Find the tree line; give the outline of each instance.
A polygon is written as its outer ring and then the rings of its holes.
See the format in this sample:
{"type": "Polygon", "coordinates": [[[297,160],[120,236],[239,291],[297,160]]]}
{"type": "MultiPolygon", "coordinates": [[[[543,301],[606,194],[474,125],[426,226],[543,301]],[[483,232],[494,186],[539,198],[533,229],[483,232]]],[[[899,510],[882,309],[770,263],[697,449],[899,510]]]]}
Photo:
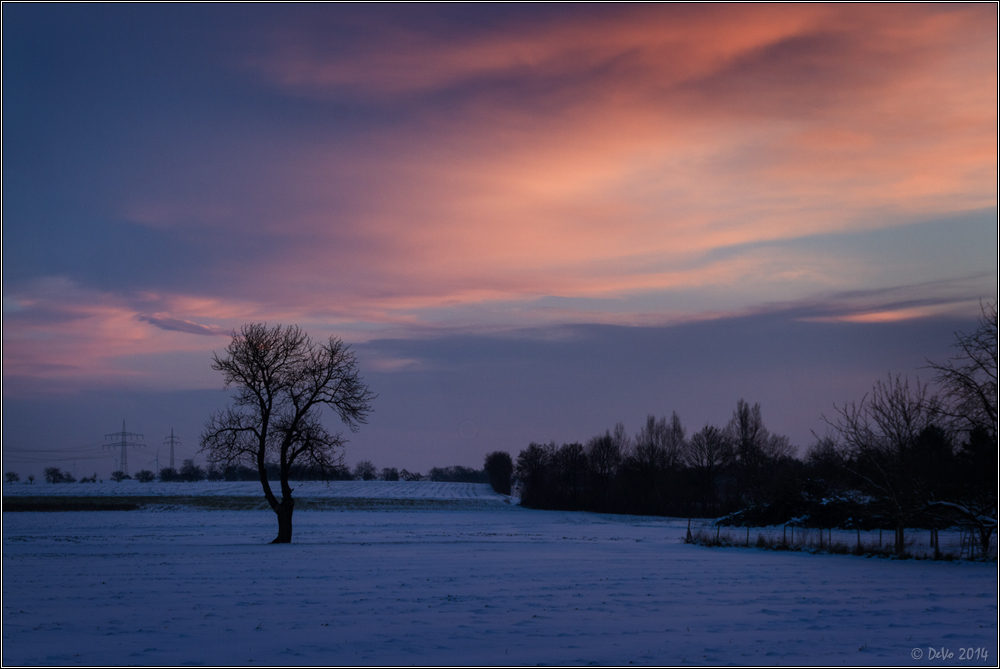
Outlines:
{"type": "MultiPolygon", "coordinates": [[[[431,468],[427,474],[389,467],[378,469],[371,461],[361,460],[353,469],[341,465],[324,470],[316,466],[304,465],[294,465],[289,468],[288,481],[372,480],[395,481],[423,481],[491,483],[489,471],[460,465],[431,468]]],[[[231,481],[259,481],[260,475],[258,468],[238,464],[221,467],[211,462],[206,468],[196,464],[193,459],[186,459],[180,468],[164,467],[156,473],[150,470],[141,470],[131,476],[119,470],[112,472],[109,478],[117,482],[133,479],[143,483],[158,480],[164,482],[231,481]]],[[[79,481],[72,474],[57,467],[45,468],[44,479],[49,483],[74,483],[79,481]]],[[[266,461],[263,466],[268,480],[279,481],[281,473],[280,463],[266,461]]],[[[15,472],[5,472],[5,482],[10,483],[20,482],[20,476],[15,472]]],[[[97,482],[99,477],[96,473],[92,476],[79,479],[80,483],[97,482]]],[[[506,494],[510,494],[509,473],[506,494]]],[[[34,476],[29,476],[30,481],[34,481],[34,476]]]]}
{"type": "Polygon", "coordinates": [[[514,472],[523,505],[533,508],[717,518],[721,524],[758,525],[790,524],[826,528],[891,529],[895,532],[897,551],[905,548],[904,527],[939,528],[960,525],[975,534],[985,555],[997,526],[997,319],[995,302],[983,307],[977,330],[971,334],[956,333],[956,356],[944,363],[927,362],[941,392],[933,393],[928,385],[891,374],[860,399],[835,406],[834,416],[823,419],[826,429],[799,459],[786,437],[769,432],[764,423],[760,406],[740,399],[726,425],[707,424],[689,436],[677,415],[648,418],[637,434],[629,434],[621,423],[582,444],[532,443],[517,456],[514,472]]]}

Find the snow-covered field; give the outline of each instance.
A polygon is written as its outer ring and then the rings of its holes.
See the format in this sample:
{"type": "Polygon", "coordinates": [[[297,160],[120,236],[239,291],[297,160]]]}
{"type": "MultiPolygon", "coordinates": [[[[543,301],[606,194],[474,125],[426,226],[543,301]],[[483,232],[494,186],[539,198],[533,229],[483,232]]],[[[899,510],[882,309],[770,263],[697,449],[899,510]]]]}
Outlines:
{"type": "MultiPolygon", "coordinates": [[[[99,483],[48,484],[44,483],[26,484],[22,482],[2,485],[4,496],[194,496],[263,497],[261,485],[258,481],[223,482],[157,482],[143,483],[133,480],[126,480],[119,483],[107,480],[99,483]]],[[[294,498],[369,498],[392,499],[465,500],[486,500],[502,503],[506,498],[494,492],[488,484],[460,483],[447,483],[428,481],[329,481],[293,481],[294,498]]],[[[272,482],[274,492],[280,493],[279,484],[272,482]]]]}
{"type": "MultiPolygon", "coordinates": [[[[271,511],[156,510],[3,514],[3,664],[160,665],[461,664],[616,664],[997,665],[997,569],[995,563],[903,561],[738,548],[707,548],[683,544],[685,520],[526,510],[509,504],[485,487],[430,483],[410,495],[470,495],[489,502],[465,509],[370,511],[298,511],[293,545],[268,545],[277,528],[271,511]],[[954,656],[934,657],[944,649],[954,656]]],[[[344,495],[387,494],[397,483],[365,484],[344,495]]]]}

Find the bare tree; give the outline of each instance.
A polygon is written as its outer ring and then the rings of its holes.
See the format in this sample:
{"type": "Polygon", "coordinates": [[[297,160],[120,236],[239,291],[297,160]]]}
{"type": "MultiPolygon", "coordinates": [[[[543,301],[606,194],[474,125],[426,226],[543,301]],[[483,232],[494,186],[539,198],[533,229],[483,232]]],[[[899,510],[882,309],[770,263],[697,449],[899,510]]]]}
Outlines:
{"type": "Polygon", "coordinates": [[[321,412],[324,407],[332,410],[353,432],[366,422],[374,397],[358,373],[354,355],[339,338],[331,337],[327,342],[316,344],[297,326],[254,324],[245,324],[233,337],[223,356],[213,355],[213,368],[223,373],[226,387],[236,387],[233,405],[209,419],[201,439],[201,452],[207,452],[209,462],[223,466],[245,464],[256,465],[265,497],[278,519],[278,535],[272,543],[290,543],[292,535],[293,490],[288,480],[291,467],[297,462],[313,467],[325,475],[332,475],[342,463],[342,447],[345,442],[340,433],[331,433],[322,425],[321,412]],[[278,459],[281,499],[275,495],[268,480],[266,466],[269,457],[278,459]]]}
{"type": "Polygon", "coordinates": [[[934,428],[934,420],[939,412],[939,400],[918,380],[912,390],[906,377],[889,375],[886,381],[878,381],[871,392],[862,397],[859,402],[851,401],[835,409],[838,415],[835,421],[826,420],[837,436],[844,458],[845,466],[862,481],[867,491],[879,500],[896,527],[896,551],[901,554],[905,549],[904,525],[924,508],[928,500],[919,498],[920,482],[915,477],[913,450],[922,434],[934,428]]]}
{"type": "Polygon", "coordinates": [[[609,430],[602,435],[591,438],[586,445],[586,452],[590,468],[601,481],[606,483],[612,479],[622,462],[628,442],[627,436],[624,431],[624,426],[619,422],[616,426],[616,432],[614,436],[609,430]]]}
{"type": "Polygon", "coordinates": [[[359,479],[364,481],[375,480],[378,475],[378,469],[370,460],[363,460],[356,463],[353,473],[353,477],[357,480],[359,479]]]}
{"type": "Polygon", "coordinates": [[[954,492],[952,499],[935,499],[930,506],[933,513],[944,513],[978,535],[984,555],[988,554],[992,533],[996,530],[998,501],[996,484],[997,466],[997,424],[998,356],[997,303],[995,299],[982,305],[977,329],[972,334],[955,333],[956,355],[943,364],[928,361],[928,366],[936,372],[935,379],[944,394],[937,413],[943,424],[958,432],[966,432],[966,440],[957,456],[960,470],[954,480],[962,482],[954,492]]]}
{"type": "Polygon", "coordinates": [[[550,459],[550,465],[553,471],[558,494],[570,509],[579,508],[587,482],[588,463],[583,445],[578,443],[564,444],[553,452],[550,459]]]}
{"type": "Polygon", "coordinates": [[[752,407],[741,398],[725,431],[727,438],[731,441],[737,466],[737,472],[741,491],[745,502],[755,505],[766,501],[769,478],[769,466],[781,458],[790,457],[794,451],[786,437],[771,434],[764,425],[759,403],[755,403],[752,407]]]}
{"type": "Polygon", "coordinates": [[[945,363],[940,364],[928,361],[928,367],[936,372],[935,380],[944,392],[943,401],[937,410],[958,429],[967,431],[982,430],[993,445],[997,442],[998,336],[997,304],[995,300],[981,306],[981,313],[976,331],[970,334],[956,333],[955,347],[958,351],[956,355],[945,363]]]}
{"type": "Polygon", "coordinates": [[[520,452],[516,460],[515,469],[522,505],[529,507],[538,507],[545,499],[548,493],[545,489],[552,456],[556,449],[554,441],[548,445],[542,445],[532,442],[528,447],[520,452]]]}
{"type": "Polygon", "coordinates": [[[633,456],[642,470],[659,473],[676,468],[682,461],[686,446],[684,429],[676,412],[673,412],[670,423],[662,416],[658,421],[652,414],[648,415],[646,424],[635,437],[633,456]]]}
{"type": "Polygon", "coordinates": [[[716,495],[715,486],[716,478],[723,469],[732,462],[733,456],[732,443],[723,430],[711,424],[706,424],[701,430],[691,436],[687,451],[687,461],[694,471],[699,480],[705,506],[707,510],[715,509],[716,495]]]}

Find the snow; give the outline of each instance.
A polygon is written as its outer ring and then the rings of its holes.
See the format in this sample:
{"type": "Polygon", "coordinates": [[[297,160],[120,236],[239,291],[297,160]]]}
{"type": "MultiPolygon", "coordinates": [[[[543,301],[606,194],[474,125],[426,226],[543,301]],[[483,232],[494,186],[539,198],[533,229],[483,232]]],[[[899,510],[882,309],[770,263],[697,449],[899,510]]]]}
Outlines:
{"type": "MultiPolygon", "coordinates": [[[[464,494],[495,502],[462,509],[296,511],[293,545],[268,545],[277,527],[271,511],[158,510],[3,514],[3,665],[306,665],[689,664],[920,665],[951,664],[995,666],[997,655],[997,573],[995,564],[884,559],[685,545],[686,520],[526,510],[508,503],[485,487],[423,482],[408,493],[451,499],[464,494]],[[928,658],[931,650],[955,653],[949,661],[928,658]],[[984,648],[972,661],[960,660],[961,651],[984,648]]],[[[398,492],[405,483],[332,487],[350,497],[398,492]]],[[[251,494],[232,483],[204,494],[251,494]]]]}
{"type": "MultiPolygon", "coordinates": [[[[3,496],[172,496],[263,497],[261,485],[259,481],[219,482],[204,481],[196,482],[156,482],[142,483],[132,479],[118,482],[109,480],[98,483],[63,483],[55,484],[41,483],[27,484],[23,483],[3,484],[3,496]]],[[[295,498],[367,498],[390,499],[464,500],[485,500],[503,503],[507,498],[494,492],[489,484],[422,481],[296,481],[291,483],[295,498]]],[[[271,482],[273,491],[280,494],[279,482],[271,482]]]]}

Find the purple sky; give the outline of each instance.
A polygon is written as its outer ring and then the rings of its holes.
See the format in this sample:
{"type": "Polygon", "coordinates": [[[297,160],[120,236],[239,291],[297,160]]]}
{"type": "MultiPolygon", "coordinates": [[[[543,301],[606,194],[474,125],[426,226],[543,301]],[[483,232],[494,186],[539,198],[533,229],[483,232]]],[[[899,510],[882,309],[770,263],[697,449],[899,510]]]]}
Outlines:
{"type": "Polygon", "coordinates": [[[184,442],[178,457],[195,457],[201,425],[227,399],[209,358],[243,322],[298,323],[316,338],[335,334],[352,343],[377,400],[370,422],[351,442],[346,458],[423,471],[448,464],[479,466],[490,449],[516,453],[531,441],[582,441],[621,420],[634,433],[646,414],[678,413],[689,431],[727,421],[738,398],[760,403],[767,426],[805,448],[834,403],[857,398],[889,370],[916,375],[926,359],[948,358],[954,330],[971,330],[980,302],[997,294],[997,14],[992,5],[413,6],[5,5],[3,9],[3,469],[39,475],[44,466],[75,467],[77,476],[114,469],[112,452],[100,448],[104,435],[127,425],[150,445],[129,458],[130,470],[146,466],[172,427],[184,442]]]}

